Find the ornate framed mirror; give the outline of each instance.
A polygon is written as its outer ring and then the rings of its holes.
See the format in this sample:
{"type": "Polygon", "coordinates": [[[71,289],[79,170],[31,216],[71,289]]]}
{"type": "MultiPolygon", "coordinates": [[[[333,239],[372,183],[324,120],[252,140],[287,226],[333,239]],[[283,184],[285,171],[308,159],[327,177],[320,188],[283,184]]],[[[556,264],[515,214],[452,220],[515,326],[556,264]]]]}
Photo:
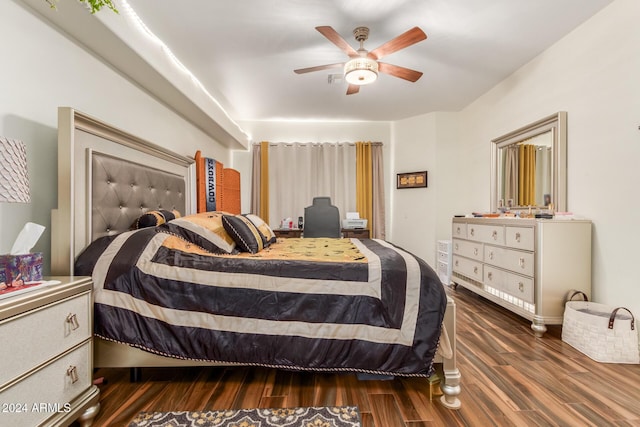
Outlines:
{"type": "Polygon", "coordinates": [[[550,206],[556,211],[567,211],[567,112],[559,112],[492,140],[491,149],[492,166],[491,171],[491,212],[497,212],[500,207],[506,207],[512,210],[519,210],[533,208],[546,208],[550,206]]]}

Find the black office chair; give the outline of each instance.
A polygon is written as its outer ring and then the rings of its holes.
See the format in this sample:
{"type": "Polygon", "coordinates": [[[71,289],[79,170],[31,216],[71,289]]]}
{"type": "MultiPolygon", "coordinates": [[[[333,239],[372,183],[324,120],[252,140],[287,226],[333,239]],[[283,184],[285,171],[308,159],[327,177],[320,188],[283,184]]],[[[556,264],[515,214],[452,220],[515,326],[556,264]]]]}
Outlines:
{"type": "Polygon", "coordinates": [[[312,205],[304,209],[304,223],[303,238],[325,237],[341,238],[340,216],[338,208],[332,205],[330,197],[314,197],[312,205]]]}

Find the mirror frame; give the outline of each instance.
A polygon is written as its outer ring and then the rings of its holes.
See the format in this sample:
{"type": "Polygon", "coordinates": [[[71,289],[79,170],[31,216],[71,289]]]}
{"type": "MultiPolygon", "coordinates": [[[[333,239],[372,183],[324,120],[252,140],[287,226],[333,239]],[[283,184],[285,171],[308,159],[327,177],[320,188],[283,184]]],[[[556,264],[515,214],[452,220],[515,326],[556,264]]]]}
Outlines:
{"type": "MultiPolygon", "coordinates": [[[[551,130],[552,140],[552,181],[551,185],[552,193],[551,198],[555,211],[563,212],[567,210],[567,112],[561,111],[492,140],[491,149],[491,212],[498,212],[498,196],[499,150],[506,147],[546,132],[551,130]]],[[[509,210],[524,210],[530,207],[516,206],[509,210]]]]}

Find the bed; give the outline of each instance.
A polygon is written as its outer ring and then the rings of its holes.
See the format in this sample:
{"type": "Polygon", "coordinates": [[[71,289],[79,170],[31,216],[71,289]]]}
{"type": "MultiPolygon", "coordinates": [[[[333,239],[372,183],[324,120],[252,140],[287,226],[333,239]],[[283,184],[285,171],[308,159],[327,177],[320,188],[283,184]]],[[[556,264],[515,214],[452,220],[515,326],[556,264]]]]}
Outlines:
{"type": "Polygon", "coordinates": [[[378,375],[430,377],[435,366],[441,367],[442,405],[459,409],[460,375],[456,363],[455,301],[447,297],[433,270],[422,260],[388,242],[375,239],[290,239],[275,241],[255,253],[242,252],[211,237],[221,221],[238,221],[224,212],[195,214],[194,161],[126,133],[70,108],[59,108],[59,166],[58,208],[52,214],[52,274],[59,275],[90,271],[94,279],[95,325],[94,366],[141,368],[155,366],[252,365],[298,370],[345,371],[378,375]],[[159,209],[179,212],[182,217],[159,226],[130,231],[131,226],[143,213],[159,209]]]}

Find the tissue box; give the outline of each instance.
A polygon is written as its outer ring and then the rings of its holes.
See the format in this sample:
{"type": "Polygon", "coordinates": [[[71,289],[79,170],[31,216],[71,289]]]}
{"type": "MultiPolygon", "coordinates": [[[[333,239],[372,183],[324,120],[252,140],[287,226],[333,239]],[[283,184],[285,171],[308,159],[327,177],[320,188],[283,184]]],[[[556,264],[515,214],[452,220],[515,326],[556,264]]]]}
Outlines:
{"type": "Polygon", "coordinates": [[[42,271],[43,257],[41,252],[32,253],[19,255],[0,255],[0,282],[9,283],[14,280],[20,275],[20,279],[24,280],[25,282],[42,280],[42,271]]]}

